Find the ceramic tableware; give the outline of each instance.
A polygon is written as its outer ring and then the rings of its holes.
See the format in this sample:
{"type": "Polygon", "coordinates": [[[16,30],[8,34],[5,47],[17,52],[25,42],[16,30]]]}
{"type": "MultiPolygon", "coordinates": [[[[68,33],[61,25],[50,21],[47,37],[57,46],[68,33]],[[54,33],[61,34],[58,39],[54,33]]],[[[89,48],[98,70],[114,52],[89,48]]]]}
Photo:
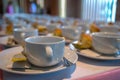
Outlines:
{"type": "Polygon", "coordinates": [[[50,36],[52,37],[46,36],[36,36],[32,37],[29,37],[25,39],[25,44],[26,42],[25,49],[26,55],[29,61],[33,64],[37,66],[43,67],[52,66],[60,62],[63,58],[64,54],[65,41],[62,37],[50,36]]]}
{"type": "Polygon", "coordinates": [[[27,28],[15,28],[13,32],[14,39],[19,43],[19,44],[24,45],[24,39],[31,36],[38,36],[38,30],[37,29],[27,28]]]}
{"type": "Polygon", "coordinates": [[[94,50],[96,50],[96,51],[101,53],[110,55],[111,54],[119,54],[120,48],[120,34],[118,33],[103,32],[95,32],[97,33],[93,33],[92,36],[92,45],[94,50]]]}

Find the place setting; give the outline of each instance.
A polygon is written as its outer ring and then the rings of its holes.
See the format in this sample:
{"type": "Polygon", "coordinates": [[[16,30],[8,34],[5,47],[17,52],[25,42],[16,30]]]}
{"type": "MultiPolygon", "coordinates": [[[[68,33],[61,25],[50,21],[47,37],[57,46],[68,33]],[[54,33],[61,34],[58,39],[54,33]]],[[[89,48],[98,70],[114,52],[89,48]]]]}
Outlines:
{"type": "Polygon", "coordinates": [[[120,39],[120,34],[118,33],[102,32],[95,32],[89,35],[87,34],[83,34],[81,40],[72,42],[70,45],[69,45],[72,50],[75,50],[78,55],[86,57],[91,59],[102,60],[120,60],[120,50],[119,52],[120,47],[119,44],[120,46],[119,37],[120,39]]]}
{"type": "Polygon", "coordinates": [[[4,71],[17,74],[28,74],[26,75],[33,74],[43,74],[55,72],[60,71],[66,69],[71,66],[75,64],[76,63],[78,59],[78,55],[72,50],[67,46],[65,46],[65,42],[64,38],[60,37],[52,36],[51,37],[45,36],[33,36],[25,38],[24,43],[26,44],[23,46],[19,46],[7,49],[0,52],[0,58],[2,62],[0,64],[0,69],[2,69],[4,71]]]}

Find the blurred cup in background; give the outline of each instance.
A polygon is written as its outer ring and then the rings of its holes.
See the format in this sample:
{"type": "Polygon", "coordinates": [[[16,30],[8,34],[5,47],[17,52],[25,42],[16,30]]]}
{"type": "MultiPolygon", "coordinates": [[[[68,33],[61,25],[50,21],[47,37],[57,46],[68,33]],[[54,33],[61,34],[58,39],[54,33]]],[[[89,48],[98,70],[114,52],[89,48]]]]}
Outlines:
{"type": "Polygon", "coordinates": [[[92,33],[92,45],[94,50],[103,54],[112,55],[110,54],[114,55],[112,54],[116,55],[114,54],[119,54],[120,50],[120,34],[118,33],[103,32],[95,32],[97,33],[92,33]]]}

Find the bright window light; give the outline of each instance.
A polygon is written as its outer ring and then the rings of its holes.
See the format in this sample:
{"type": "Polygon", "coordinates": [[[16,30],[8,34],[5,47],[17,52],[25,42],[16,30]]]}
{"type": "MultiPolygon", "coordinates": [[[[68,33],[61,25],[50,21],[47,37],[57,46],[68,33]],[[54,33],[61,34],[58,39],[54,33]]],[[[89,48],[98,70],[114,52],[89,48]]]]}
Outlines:
{"type": "Polygon", "coordinates": [[[59,10],[60,14],[59,13],[60,17],[65,18],[66,16],[66,0],[58,0],[60,1],[59,4],[60,2],[59,6],[59,10]]]}
{"type": "Polygon", "coordinates": [[[37,0],[37,4],[39,4],[41,8],[44,8],[44,0],[37,0]]]}

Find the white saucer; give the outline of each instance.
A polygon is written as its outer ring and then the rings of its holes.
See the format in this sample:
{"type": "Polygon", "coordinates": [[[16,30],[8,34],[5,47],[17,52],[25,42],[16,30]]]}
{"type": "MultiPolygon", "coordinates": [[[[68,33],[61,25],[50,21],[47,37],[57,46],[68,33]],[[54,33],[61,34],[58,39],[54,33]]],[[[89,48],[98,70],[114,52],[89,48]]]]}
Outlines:
{"type": "Polygon", "coordinates": [[[82,56],[93,59],[102,60],[120,60],[120,55],[116,56],[111,56],[113,55],[108,56],[110,55],[105,55],[97,52],[91,49],[89,49],[77,50],[71,43],[69,46],[71,49],[76,51],[76,53],[82,56]]]}
{"type": "Polygon", "coordinates": [[[14,55],[22,52],[23,50],[24,49],[20,46],[18,47],[16,47],[4,50],[0,52],[0,62],[1,60],[0,65],[0,69],[1,69],[8,72],[12,73],[21,74],[42,74],[54,72],[62,70],[67,68],[71,66],[76,63],[77,59],[78,61],[78,56],[75,52],[71,50],[67,47],[65,47],[65,55],[64,56],[68,62],[69,62],[73,63],[69,65],[66,65],[65,61],[62,61],[62,63],[53,67],[47,68],[41,68],[37,69],[39,68],[35,69],[25,69],[24,71],[20,69],[21,70],[8,69],[7,66],[10,62],[11,64],[11,59],[14,55]]]}

